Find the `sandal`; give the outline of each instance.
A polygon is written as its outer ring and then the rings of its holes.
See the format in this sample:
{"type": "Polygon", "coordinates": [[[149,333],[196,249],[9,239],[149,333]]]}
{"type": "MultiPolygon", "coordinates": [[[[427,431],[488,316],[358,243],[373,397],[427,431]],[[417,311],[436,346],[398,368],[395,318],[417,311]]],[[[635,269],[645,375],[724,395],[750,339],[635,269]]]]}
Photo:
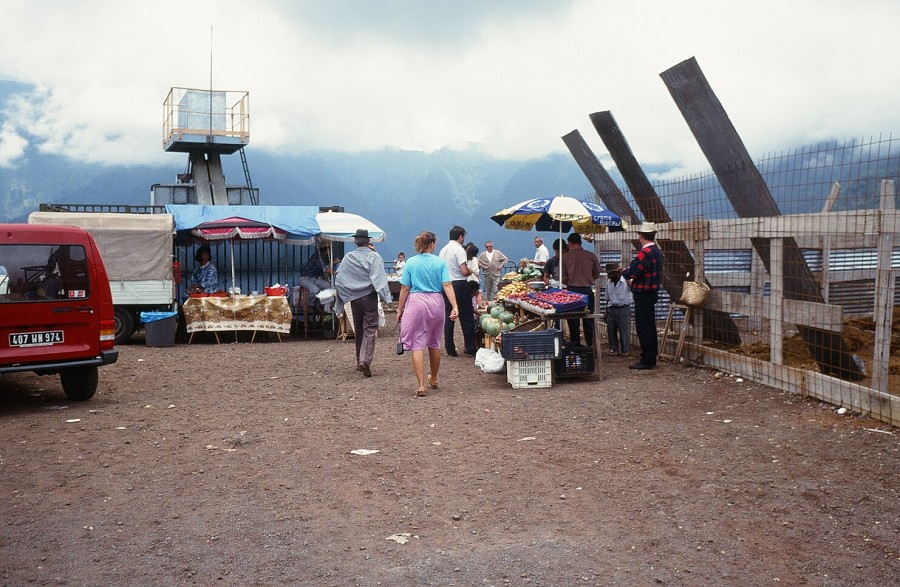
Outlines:
{"type": "Polygon", "coordinates": [[[427,381],[429,385],[432,389],[438,389],[438,384],[437,380],[430,375],[427,376],[427,381]]]}
{"type": "Polygon", "coordinates": [[[416,392],[416,396],[418,397],[422,397],[426,396],[426,392],[424,387],[420,387],[416,392]]]}

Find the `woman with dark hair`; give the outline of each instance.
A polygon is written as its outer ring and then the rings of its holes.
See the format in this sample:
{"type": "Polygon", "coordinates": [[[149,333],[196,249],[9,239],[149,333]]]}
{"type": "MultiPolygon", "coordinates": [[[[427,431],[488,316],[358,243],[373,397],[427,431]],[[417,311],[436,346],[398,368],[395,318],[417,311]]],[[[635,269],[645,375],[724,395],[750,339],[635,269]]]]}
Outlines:
{"type": "Polygon", "coordinates": [[[413,369],[418,383],[417,396],[425,396],[424,352],[428,349],[430,369],[427,381],[432,390],[438,388],[438,373],[441,359],[440,348],[440,338],[444,331],[445,311],[443,291],[451,304],[450,321],[458,317],[458,307],[446,263],[434,254],[437,239],[433,232],[422,231],[415,240],[415,249],[418,254],[407,261],[400,280],[401,286],[396,319],[400,322],[400,340],[404,350],[411,351],[413,369]]]}
{"type": "Polygon", "coordinates": [[[472,293],[472,297],[473,309],[482,304],[483,297],[481,293],[480,270],[478,263],[479,248],[473,242],[469,242],[466,246],[467,261],[466,263],[471,273],[467,277],[467,281],[472,293]]]}
{"type": "Polygon", "coordinates": [[[188,286],[188,294],[201,293],[212,293],[221,290],[217,269],[211,261],[211,247],[203,245],[196,251],[195,258],[198,264],[195,268],[188,286]]]}

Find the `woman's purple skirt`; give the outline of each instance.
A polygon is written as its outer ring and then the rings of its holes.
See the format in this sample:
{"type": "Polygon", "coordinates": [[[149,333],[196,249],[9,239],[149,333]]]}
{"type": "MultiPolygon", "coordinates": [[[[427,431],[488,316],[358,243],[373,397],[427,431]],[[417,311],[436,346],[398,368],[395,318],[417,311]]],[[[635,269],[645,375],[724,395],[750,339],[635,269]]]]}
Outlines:
{"type": "Polygon", "coordinates": [[[438,292],[429,293],[419,292],[410,294],[407,299],[402,317],[400,329],[400,338],[405,350],[414,351],[429,348],[440,349],[440,340],[443,335],[445,316],[445,307],[443,294],[438,292]]]}

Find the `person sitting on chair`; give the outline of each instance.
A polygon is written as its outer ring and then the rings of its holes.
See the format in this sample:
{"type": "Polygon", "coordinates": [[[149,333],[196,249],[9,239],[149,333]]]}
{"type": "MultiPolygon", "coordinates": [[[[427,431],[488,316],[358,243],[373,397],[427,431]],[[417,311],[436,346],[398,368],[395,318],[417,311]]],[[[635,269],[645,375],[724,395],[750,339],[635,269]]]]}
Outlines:
{"type": "Polygon", "coordinates": [[[327,245],[322,241],[317,248],[316,252],[310,256],[308,260],[301,270],[298,285],[309,292],[309,302],[321,308],[321,304],[316,296],[321,290],[331,288],[331,283],[329,279],[332,273],[328,259],[328,249],[327,245]]]}
{"type": "Polygon", "coordinates": [[[195,258],[198,264],[193,271],[187,290],[189,294],[194,294],[203,293],[210,294],[221,290],[217,268],[211,261],[211,247],[203,245],[196,251],[195,258]]]}

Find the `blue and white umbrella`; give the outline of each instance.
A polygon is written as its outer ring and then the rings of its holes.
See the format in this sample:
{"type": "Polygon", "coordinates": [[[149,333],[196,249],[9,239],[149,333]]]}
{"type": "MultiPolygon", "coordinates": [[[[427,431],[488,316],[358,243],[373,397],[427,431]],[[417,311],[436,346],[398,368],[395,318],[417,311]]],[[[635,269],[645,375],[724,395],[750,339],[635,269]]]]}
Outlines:
{"type": "MultiPolygon", "coordinates": [[[[516,230],[532,230],[550,232],[558,232],[561,239],[563,234],[573,230],[580,234],[596,234],[611,231],[623,231],[628,226],[619,216],[592,202],[587,202],[563,195],[550,198],[538,198],[525,201],[500,211],[490,218],[505,228],[516,230]]],[[[560,250],[560,268],[562,264],[563,252],[560,250]]]]}
{"type": "Polygon", "coordinates": [[[496,213],[490,218],[500,225],[513,230],[531,230],[566,233],[572,230],[580,234],[594,234],[625,229],[626,225],[619,216],[597,204],[562,195],[551,198],[541,198],[526,200],[496,213]]]}

